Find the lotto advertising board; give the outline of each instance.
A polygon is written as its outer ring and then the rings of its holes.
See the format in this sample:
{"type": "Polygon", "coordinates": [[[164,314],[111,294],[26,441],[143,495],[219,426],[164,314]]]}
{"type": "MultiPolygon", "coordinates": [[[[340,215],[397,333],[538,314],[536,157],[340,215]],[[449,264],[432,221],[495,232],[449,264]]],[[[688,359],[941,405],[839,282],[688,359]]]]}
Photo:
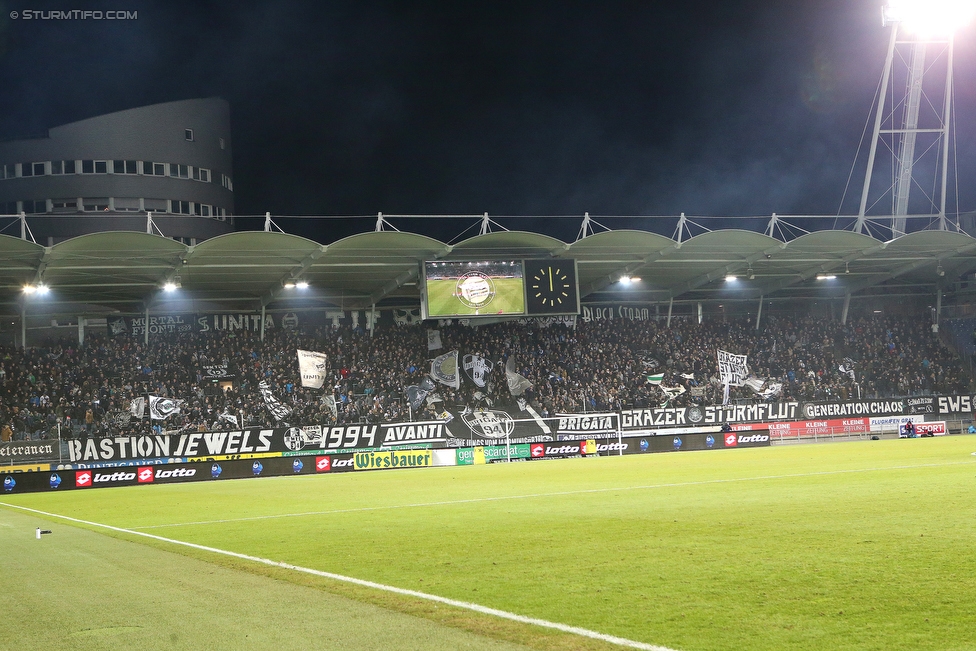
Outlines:
{"type": "Polygon", "coordinates": [[[145,485],[292,475],[304,475],[350,471],[354,469],[353,454],[339,454],[296,458],[275,457],[256,459],[243,459],[203,462],[127,466],[102,468],[56,469],[49,472],[26,472],[3,474],[2,490],[4,494],[145,485]]]}

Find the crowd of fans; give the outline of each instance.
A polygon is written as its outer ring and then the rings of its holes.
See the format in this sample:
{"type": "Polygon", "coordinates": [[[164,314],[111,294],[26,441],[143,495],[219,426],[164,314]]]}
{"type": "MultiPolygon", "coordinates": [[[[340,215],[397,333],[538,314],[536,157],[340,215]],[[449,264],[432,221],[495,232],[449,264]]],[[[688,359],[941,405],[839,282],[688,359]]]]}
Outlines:
{"type": "MultiPolygon", "coordinates": [[[[429,420],[450,409],[515,403],[505,379],[505,362],[514,355],[516,371],[533,384],[522,397],[542,415],[639,407],[723,402],[723,389],[717,372],[716,349],[747,355],[750,372],[768,385],[782,383],[781,392],[765,399],[815,401],[967,392],[971,384],[960,363],[922,320],[879,318],[845,324],[826,319],[770,317],[758,332],[749,321],[695,323],[691,320],[659,321],[608,320],[567,326],[513,322],[473,327],[456,323],[439,327],[444,349],[428,351],[427,331],[436,324],[377,327],[372,334],[360,328],[319,328],[270,331],[263,343],[255,333],[204,333],[153,337],[148,344],[130,337],[89,336],[84,346],[65,342],[26,349],[0,348],[0,438],[38,438],[52,436],[107,435],[155,429],[204,431],[242,427],[429,420]],[[430,359],[453,349],[486,358],[493,366],[486,387],[477,387],[465,375],[459,389],[441,385],[415,409],[408,404],[406,388],[420,383],[430,371],[430,359]],[[301,387],[296,349],[319,351],[328,355],[330,379],[321,390],[301,387]],[[133,399],[152,395],[182,401],[180,412],[164,420],[134,419],[129,411],[133,399]],[[279,422],[274,418],[257,386],[263,381],[291,413],[279,422]],[[208,369],[226,369],[227,377],[214,377],[208,369]],[[659,385],[648,381],[648,376],[664,373],[659,385]]],[[[748,387],[732,387],[731,401],[763,399],[748,387]]]]}

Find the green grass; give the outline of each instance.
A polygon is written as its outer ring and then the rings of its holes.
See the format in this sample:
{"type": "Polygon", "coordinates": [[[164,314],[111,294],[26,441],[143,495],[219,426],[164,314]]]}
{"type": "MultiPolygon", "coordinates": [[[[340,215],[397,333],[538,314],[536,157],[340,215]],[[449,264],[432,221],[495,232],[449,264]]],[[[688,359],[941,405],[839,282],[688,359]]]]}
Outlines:
{"type": "MultiPolygon", "coordinates": [[[[877,441],[447,468],[214,482],[5,496],[6,502],[127,528],[154,527],[145,532],[422,591],[686,651],[733,649],[976,649],[976,570],[974,505],[976,501],[976,436],[877,441]],[[325,513],[239,520],[308,512],[325,513]]],[[[454,627],[539,648],[598,648],[595,643],[546,634],[535,628],[440,612],[409,600],[263,568],[158,543],[149,546],[124,543],[152,558],[161,547],[234,568],[273,576],[434,620],[430,625],[454,627]]],[[[18,550],[16,562],[35,566],[52,537],[18,550]]],[[[20,515],[0,508],[0,524],[20,515]]],[[[15,616],[0,626],[29,625],[15,616]]]]}
{"type": "Polygon", "coordinates": [[[466,306],[454,296],[456,285],[456,280],[450,279],[428,279],[426,283],[427,289],[428,313],[430,317],[461,315],[471,315],[520,314],[525,311],[523,289],[523,280],[514,278],[493,278],[496,295],[489,305],[479,310],[466,306]]]}

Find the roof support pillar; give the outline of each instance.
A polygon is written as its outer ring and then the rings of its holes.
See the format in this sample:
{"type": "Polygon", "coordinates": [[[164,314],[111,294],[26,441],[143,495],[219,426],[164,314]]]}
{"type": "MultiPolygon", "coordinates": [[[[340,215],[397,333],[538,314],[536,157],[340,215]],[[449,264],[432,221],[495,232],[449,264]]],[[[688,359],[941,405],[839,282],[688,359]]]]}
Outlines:
{"type": "Polygon", "coordinates": [[[264,343],[265,337],[266,312],[266,307],[263,303],[261,309],[261,320],[260,341],[264,343]]]}
{"type": "Polygon", "coordinates": [[[672,313],[673,307],[673,296],[671,296],[669,302],[667,320],[667,327],[670,328],[671,324],[672,313]]]}
{"type": "Polygon", "coordinates": [[[846,325],[849,312],[849,308],[851,297],[851,292],[845,293],[841,319],[841,325],[846,325]]]}
{"type": "Polygon", "coordinates": [[[21,343],[21,348],[26,350],[26,304],[22,304],[21,315],[21,343]]]}
{"type": "Polygon", "coordinates": [[[764,298],[763,294],[760,294],[757,313],[756,324],[755,328],[758,332],[760,328],[761,317],[764,298]]]}

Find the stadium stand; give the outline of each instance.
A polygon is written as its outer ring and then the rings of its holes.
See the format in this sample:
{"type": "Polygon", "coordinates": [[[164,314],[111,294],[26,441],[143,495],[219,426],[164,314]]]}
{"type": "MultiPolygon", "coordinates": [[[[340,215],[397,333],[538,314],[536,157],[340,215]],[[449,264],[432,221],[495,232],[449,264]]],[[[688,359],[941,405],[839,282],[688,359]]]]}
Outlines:
{"type": "MultiPolygon", "coordinates": [[[[439,326],[444,349],[428,353],[426,327],[414,325],[377,327],[372,334],[362,329],[321,327],[277,330],[261,341],[255,332],[193,333],[152,337],[148,345],[131,338],[88,337],[83,347],[69,341],[28,348],[0,347],[0,427],[10,426],[15,439],[76,436],[84,432],[111,436],[147,425],[128,421],[131,400],[151,394],[184,401],[180,413],[165,421],[166,430],[208,430],[226,428],[232,419],[242,426],[271,426],[275,423],[257,387],[266,381],[276,397],[293,410],[288,420],[300,424],[383,422],[436,418],[437,402],[412,413],[404,396],[407,387],[417,384],[428,374],[432,357],[449,350],[479,354],[495,364],[484,389],[465,383],[458,389],[438,384],[437,391],[447,405],[500,404],[511,400],[504,376],[505,361],[514,355],[517,371],[533,384],[524,397],[543,415],[661,405],[666,398],[659,385],[648,382],[648,375],[663,373],[662,385],[686,389],[671,401],[672,406],[722,403],[716,356],[717,348],[748,355],[750,370],[759,378],[783,384],[778,400],[821,400],[965,393],[971,385],[959,360],[922,319],[878,318],[842,323],[831,319],[770,317],[758,332],[751,321],[704,321],[675,318],[667,328],[664,321],[578,321],[575,327],[511,322],[471,327],[457,323],[439,326]],[[322,390],[301,387],[296,349],[320,351],[328,355],[330,380],[322,390]],[[226,391],[204,369],[215,364],[227,368],[226,391]]],[[[744,402],[761,399],[748,387],[734,387],[730,399],[744,402]]]]}

